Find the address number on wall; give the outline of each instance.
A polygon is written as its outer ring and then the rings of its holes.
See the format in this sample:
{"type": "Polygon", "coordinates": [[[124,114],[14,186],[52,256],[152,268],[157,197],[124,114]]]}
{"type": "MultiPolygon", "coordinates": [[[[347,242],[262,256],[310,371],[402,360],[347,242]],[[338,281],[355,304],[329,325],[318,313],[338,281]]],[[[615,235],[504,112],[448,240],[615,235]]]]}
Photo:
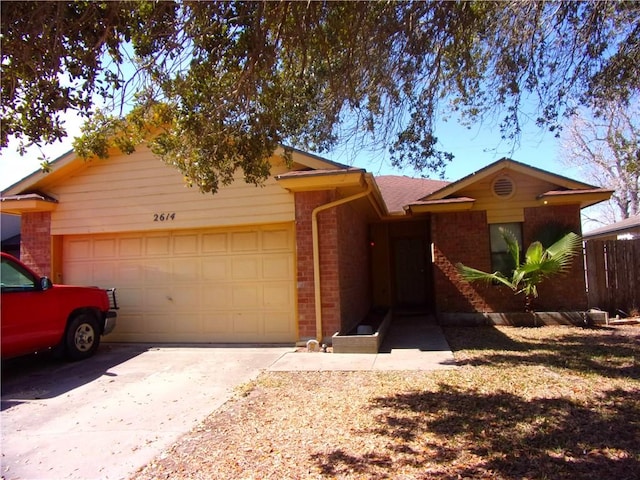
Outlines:
{"type": "Polygon", "coordinates": [[[153,216],[153,221],[156,222],[161,222],[170,221],[174,220],[176,215],[174,211],[170,213],[154,213],[153,216]]]}

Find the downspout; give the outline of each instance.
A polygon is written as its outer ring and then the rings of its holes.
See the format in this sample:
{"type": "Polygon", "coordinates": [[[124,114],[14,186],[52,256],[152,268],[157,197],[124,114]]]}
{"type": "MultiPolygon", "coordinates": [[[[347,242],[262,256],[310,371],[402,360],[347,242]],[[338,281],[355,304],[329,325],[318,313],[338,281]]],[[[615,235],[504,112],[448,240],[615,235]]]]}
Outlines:
{"type": "Polygon", "coordinates": [[[312,211],[312,229],[313,251],[314,277],[315,310],[316,330],[316,339],[320,344],[322,341],[322,316],[321,297],[320,274],[319,241],[319,237],[317,216],[320,212],[358,199],[366,196],[370,194],[372,190],[372,184],[365,179],[368,188],[364,191],[317,207],[312,211]]]}

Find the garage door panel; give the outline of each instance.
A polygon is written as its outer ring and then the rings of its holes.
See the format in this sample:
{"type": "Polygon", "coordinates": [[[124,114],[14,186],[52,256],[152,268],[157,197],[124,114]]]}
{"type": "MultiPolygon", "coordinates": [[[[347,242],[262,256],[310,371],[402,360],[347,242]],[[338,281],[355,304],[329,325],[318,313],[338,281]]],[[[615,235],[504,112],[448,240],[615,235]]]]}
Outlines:
{"type": "Polygon", "coordinates": [[[203,280],[224,281],[229,277],[229,259],[225,257],[221,256],[219,257],[211,257],[202,259],[201,264],[203,280]]]}
{"type": "Polygon", "coordinates": [[[87,260],[92,258],[91,251],[91,241],[88,239],[84,239],[80,240],[71,240],[66,242],[65,249],[65,260],[87,260]]]}
{"type": "Polygon", "coordinates": [[[115,277],[118,285],[125,285],[138,284],[143,281],[144,277],[144,270],[143,265],[135,263],[117,263],[116,266],[117,272],[115,277]]]}
{"type": "Polygon", "coordinates": [[[232,304],[231,297],[232,286],[225,284],[213,284],[201,287],[201,298],[203,309],[205,312],[209,311],[224,310],[231,308],[232,304]]]}
{"type": "Polygon", "coordinates": [[[227,252],[227,233],[208,233],[202,235],[202,254],[223,253],[227,252]]]}
{"type": "Polygon", "coordinates": [[[262,265],[263,278],[272,280],[281,279],[285,280],[290,279],[293,274],[293,261],[290,255],[278,254],[266,256],[261,259],[262,265]]]}
{"type": "Polygon", "coordinates": [[[198,253],[198,236],[194,234],[189,235],[178,235],[174,236],[173,241],[174,241],[173,252],[174,254],[179,255],[187,254],[194,255],[198,253]]]}
{"type": "MultiPolygon", "coordinates": [[[[135,312],[142,311],[143,304],[140,300],[144,298],[144,288],[126,287],[117,287],[116,296],[119,307],[127,312],[135,312]]],[[[117,312],[119,317],[121,312],[117,312]]]]}
{"type": "Polygon", "coordinates": [[[156,282],[156,284],[163,284],[171,281],[170,276],[171,269],[170,267],[170,259],[163,260],[157,259],[159,260],[149,261],[145,262],[143,266],[144,272],[144,279],[148,282],[156,282]]]}
{"type": "Polygon", "coordinates": [[[199,289],[191,287],[173,287],[171,293],[171,303],[177,311],[187,310],[192,311],[200,311],[200,299],[201,297],[199,289]]]}
{"type": "Polygon", "coordinates": [[[248,338],[257,332],[261,334],[260,329],[262,323],[261,314],[257,312],[252,313],[242,312],[234,312],[232,316],[233,322],[233,333],[239,334],[243,337],[248,338]]]}
{"type": "Polygon", "coordinates": [[[291,236],[286,229],[280,229],[278,230],[267,230],[263,232],[263,238],[262,242],[263,250],[267,251],[282,250],[291,250],[291,236]]]}
{"type": "Polygon", "coordinates": [[[245,280],[257,278],[261,276],[261,258],[258,256],[241,256],[237,257],[234,257],[231,262],[231,278],[234,280],[245,280]]]}
{"type": "Polygon", "coordinates": [[[200,271],[200,262],[197,258],[180,259],[175,259],[172,261],[171,268],[172,273],[171,277],[174,282],[187,282],[191,283],[195,282],[199,282],[201,276],[200,271]]]}
{"type": "Polygon", "coordinates": [[[115,238],[108,238],[95,241],[93,245],[93,253],[94,257],[99,259],[104,258],[113,258],[116,254],[116,250],[117,246],[115,238]]]}
{"type": "Polygon", "coordinates": [[[116,278],[117,273],[116,269],[116,265],[111,262],[97,262],[93,264],[93,271],[92,278],[96,284],[103,284],[108,283],[111,279],[116,278]]]}
{"type": "Polygon", "coordinates": [[[164,311],[173,308],[171,291],[167,288],[146,288],[143,295],[145,311],[164,311]]]}
{"type": "Polygon", "coordinates": [[[169,314],[150,313],[145,315],[145,331],[152,333],[175,333],[174,322],[174,316],[169,314]]]}
{"type": "Polygon", "coordinates": [[[261,297],[258,285],[239,284],[232,286],[231,297],[232,299],[231,308],[239,308],[251,310],[257,310],[261,305],[261,297]]]}
{"type": "Polygon", "coordinates": [[[120,311],[118,317],[117,332],[121,337],[125,336],[129,334],[137,334],[139,335],[144,332],[144,318],[142,314],[120,313],[120,311]]]}
{"type": "Polygon", "coordinates": [[[259,246],[259,237],[257,231],[246,231],[241,232],[231,232],[231,252],[252,252],[258,250],[259,246]]]}
{"type": "Polygon", "coordinates": [[[89,265],[81,267],[77,266],[64,272],[63,273],[63,279],[64,283],[68,284],[79,285],[95,285],[96,282],[93,281],[94,268],[93,264],[89,264],[89,265]]]}
{"type": "Polygon", "coordinates": [[[171,253],[170,250],[170,238],[167,236],[155,236],[151,237],[147,237],[145,244],[145,254],[148,256],[167,256],[171,253]]]}
{"type": "Polygon", "coordinates": [[[276,282],[264,286],[264,292],[263,296],[264,300],[263,306],[268,307],[275,307],[282,308],[291,304],[293,300],[293,291],[289,282],[276,282]]]}
{"type": "Polygon", "coordinates": [[[105,340],[120,341],[290,342],[296,341],[295,306],[295,273],[293,224],[289,225],[166,232],[68,236],[63,240],[63,278],[66,283],[96,284],[106,288],[116,287],[120,308],[117,329],[105,340]]]}
{"type": "Polygon", "coordinates": [[[143,239],[140,237],[135,237],[131,238],[121,238],[118,243],[119,249],[118,253],[120,257],[141,257],[143,254],[143,239]]]}
{"type": "MultiPolygon", "coordinates": [[[[218,334],[218,336],[210,336],[204,337],[209,339],[224,338],[219,336],[221,334],[228,334],[232,333],[232,316],[231,312],[225,311],[212,311],[204,315],[203,324],[203,331],[206,334],[218,334]]],[[[227,336],[225,337],[227,340],[231,337],[227,336]]]]}
{"type": "Polygon", "coordinates": [[[191,311],[184,314],[174,316],[175,321],[174,326],[176,333],[197,334],[202,331],[202,323],[201,318],[199,313],[195,311],[191,311]]]}
{"type": "Polygon", "coordinates": [[[272,312],[270,311],[264,313],[264,318],[265,334],[285,334],[290,333],[291,323],[292,325],[293,316],[291,312],[285,311],[278,312],[276,311],[272,312]]]}

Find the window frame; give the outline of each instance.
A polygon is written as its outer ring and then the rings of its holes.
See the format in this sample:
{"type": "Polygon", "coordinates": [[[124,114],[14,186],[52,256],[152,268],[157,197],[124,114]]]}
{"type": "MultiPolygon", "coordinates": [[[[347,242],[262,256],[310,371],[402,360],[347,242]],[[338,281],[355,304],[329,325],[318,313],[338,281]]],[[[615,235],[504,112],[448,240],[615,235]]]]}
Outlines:
{"type": "Polygon", "coordinates": [[[510,277],[517,266],[513,264],[512,258],[508,251],[506,243],[500,233],[498,229],[503,228],[512,232],[517,239],[521,255],[523,251],[523,222],[505,222],[489,224],[489,236],[490,250],[491,272],[499,272],[508,277],[510,277]]]}
{"type": "Polygon", "coordinates": [[[5,275],[0,274],[1,277],[5,277],[0,280],[0,290],[4,293],[31,291],[35,291],[39,289],[38,278],[34,277],[28,270],[24,269],[21,265],[2,256],[0,267],[4,274],[5,275]],[[8,272],[7,267],[11,270],[12,276],[17,273],[16,278],[21,276],[21,280],[27,281],[27,283],[13,284],[5,284],[4,281],[8,272]]]}

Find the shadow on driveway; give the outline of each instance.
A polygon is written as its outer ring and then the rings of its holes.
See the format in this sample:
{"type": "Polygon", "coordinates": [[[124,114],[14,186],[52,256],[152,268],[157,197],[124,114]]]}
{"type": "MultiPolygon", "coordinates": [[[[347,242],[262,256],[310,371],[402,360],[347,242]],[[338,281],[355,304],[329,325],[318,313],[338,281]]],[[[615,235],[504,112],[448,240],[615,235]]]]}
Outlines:
{"type": "Polygon", "coordinates": [[[1,410],[3,411],[26,402],[54,398],[73,390],[103,376],[118,376],[109,370],[147,351],[151,346],[139,344],[126,345],[122,344],[102,344],[94,356],[88,359],[76,362],[70,362],[62,359],[50,352],[41,353],[2,361],[1,395],[1,410]]]}

